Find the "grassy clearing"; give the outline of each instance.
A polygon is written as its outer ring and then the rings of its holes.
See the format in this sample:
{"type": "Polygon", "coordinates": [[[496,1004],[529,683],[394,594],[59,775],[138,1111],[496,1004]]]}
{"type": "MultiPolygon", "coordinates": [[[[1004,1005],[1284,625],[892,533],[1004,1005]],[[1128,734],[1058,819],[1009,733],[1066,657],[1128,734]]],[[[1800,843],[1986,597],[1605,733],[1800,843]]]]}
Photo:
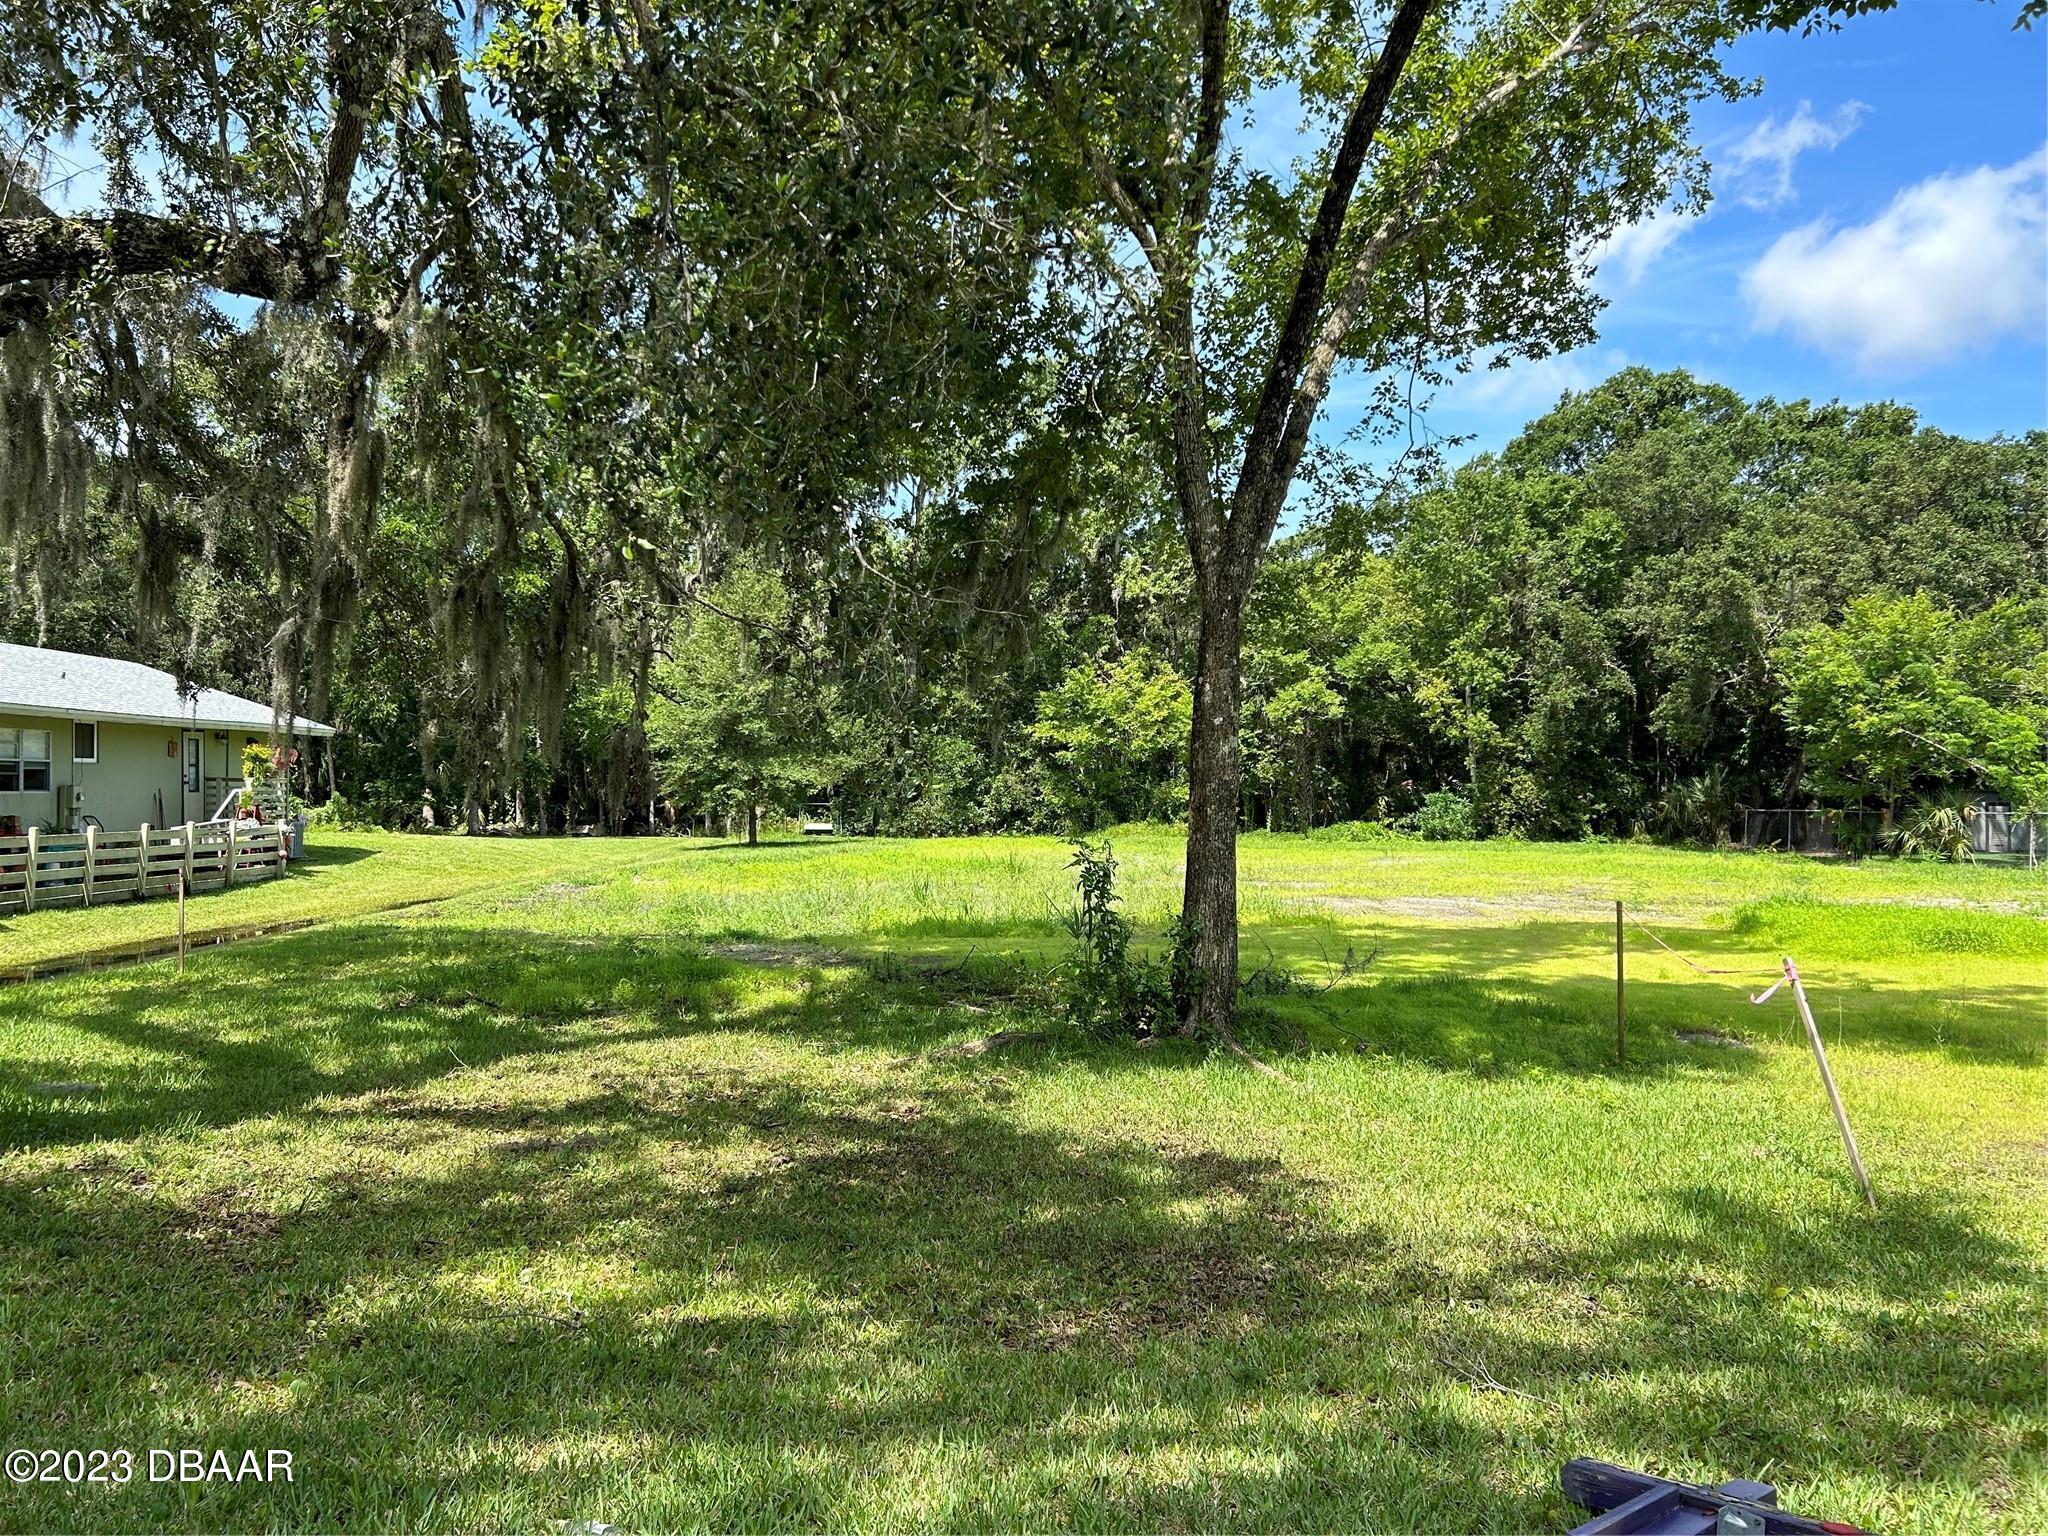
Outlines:
{"type": "MultiPolygon", "coordinates": [[[[182,982],[161,962],[0,991],[0,1396],[12,1444],[282,1446],[298,1452],[295,1485],[0,1490],[6,1528],[329,1526],[499,1530],[594,1518],[641,1530],[689,1527],[1559,1528],[1573,1517],[1554,1491],[1557,1463],[1578,1453],[1700,1477],[1767,1476],[1795,1506],[1889,1532],[2040,1528],[2048,1523],[2043,1076],[2048,1028],[2048,908],[2038,874],[1576,847],[1394,847],[1255,838],[1246,843],[1247,959],[1331,988],[1259,999],[1255,1036],[1294,1081],[1279,1085],[1199,1050],[1054,1040],[963,1058],[934,1052],[1009,1027],[1043,1029],[1023,966],[1057,950],[1065,849],[1040,840],[703,846],[360,838],[356,862],[315,867],[353,892],[472,879],[455,900],[202,953],[182,982]],[[1802,961],[1883,1206],[1862,1212],[1790,1010],[1632,943],[1630,1067],[1613,1065],[1610,902],[1618,895],[1705,964],[1766,973],[1786,951],[1802,961]]],[[[1156,922],[1172,905],[1178,850],[1166,835],[1120,837],[1133,911],[1156,922]]],[[[80,912],[11,923],[0,944],[43,943],[80,912]]]]}

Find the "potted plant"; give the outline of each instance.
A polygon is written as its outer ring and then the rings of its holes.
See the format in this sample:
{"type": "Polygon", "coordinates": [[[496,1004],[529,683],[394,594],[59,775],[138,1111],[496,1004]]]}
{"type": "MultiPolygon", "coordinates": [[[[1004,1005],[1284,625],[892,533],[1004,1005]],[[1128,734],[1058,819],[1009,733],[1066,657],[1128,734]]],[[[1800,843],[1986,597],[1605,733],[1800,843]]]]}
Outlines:
{"type": "Polygon", "coordinates": [[[246,812],[260,820],[268,813],[287,825],[287,857],[294,861],[301,858],[307,821],[305,807],[292,791],[292,770],[297,762],[297,749],[252,742],[244,748],[243,760],[245,788],[242,794],[246,812]]]}

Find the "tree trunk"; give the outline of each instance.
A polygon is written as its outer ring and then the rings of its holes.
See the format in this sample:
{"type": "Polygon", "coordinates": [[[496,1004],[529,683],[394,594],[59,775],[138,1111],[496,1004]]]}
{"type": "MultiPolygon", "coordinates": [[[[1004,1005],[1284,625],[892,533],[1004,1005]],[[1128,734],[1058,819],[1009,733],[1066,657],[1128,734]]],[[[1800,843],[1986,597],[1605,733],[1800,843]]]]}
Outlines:
{"type": "Polygon", "coordinates": [[[1204,594],[1194,687],[1189,759],[1190,789],[1183,918],[1195,927],[1193,962],[1194,997],[1180,999],[1184,1029],[1228,1036],[1235,1024],[1238,965],[1236,842],[1240,809],[1242,769],[1239,734],[1242,592],[1226,591],[1216,582],[1204,594]]]}
{"type": "Polygon", "coordinates": [[[747,809],[747,845],[752,846],[758,845],[759,817],[759,806],[750,800],[747,809]]]}
{"type": "Polygon", "coordinates": [[[1300,823],[1299,830],[1305,834],[1313,829],[1314,821],[1314,791],[1312,779],[1312,740],[1310,731],[1305,726],[1297,742],[1297,778],[1299,802],[1298,806],[1300,823]]]}

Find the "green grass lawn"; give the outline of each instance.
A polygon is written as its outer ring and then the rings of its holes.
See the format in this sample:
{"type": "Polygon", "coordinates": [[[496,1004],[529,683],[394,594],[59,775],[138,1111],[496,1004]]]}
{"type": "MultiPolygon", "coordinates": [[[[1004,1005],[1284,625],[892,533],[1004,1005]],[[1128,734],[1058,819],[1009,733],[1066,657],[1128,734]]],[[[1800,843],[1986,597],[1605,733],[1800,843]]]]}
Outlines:
{"type": "MultiPolygon", "coordinates": [[[[596,839],[555,839],[542,843],[454,836],[399,836],[314,828],[303,861],[293,864],[282,881],[267,881],[199,895],[188,901],[188,941],[196,945],[258,927],[268,928],[385,911],[531,878],[544,869],[572,874],[615,868],[686,844],[618,843],[596,839]]],[[[116,958],[175,941],[176,901],[154,899],[0,917],[0,975],[88,956],[116,958]]]]}
{"type": "MultiPolygon", "coordinates": [[[[328,834],[302,875],[193,902],[194,929],[320,915],[322,926],[199,952],[182,979],[163,961],[0,989],[0,1379],[8,1447],[285,1447],[294,1484],[0,1489],[0,1529],[337,1527],[527,1530],[598,1519],[634,1530],[759,1527],[1547,1529],[1578,1518],[1555,1491],[1558,1463],[1585,1454],[1698,1479],[1775,1480],[1792,1507],[1890,1532],[2048,1527],[2047,887],[2024,870],[1697,854],[1628,846],[1360,845],[1257,836],[1244,843],[1246,966],[1296,984],[1255,1000],[1247,1035],[1287,1082],[1182,1042],[1148,1049],[1068,1037],[1039,1008],[1069,887],[1056,841],[522,843],[328,834]],[[1788,999],[1746,1000],[1785,953],[1801,961],[1882,1207],[1863,1210],[1788,999]],[[1724,976],[1701,976],[1631,934],[1629,1065],[1614,1063],[1612,901],[1724,976]],[[942,1051],[1010,1027],[1050,1036],[970,1056],[942,1051]]],[[[0,926],[0,964],[129,942],[161,930],[163,905],[15,917],[0,926]]],[[[1176,901],[1178,843],[1139,829],[1118,838],[1133,915],[1156,925],[1176,901]]]]}

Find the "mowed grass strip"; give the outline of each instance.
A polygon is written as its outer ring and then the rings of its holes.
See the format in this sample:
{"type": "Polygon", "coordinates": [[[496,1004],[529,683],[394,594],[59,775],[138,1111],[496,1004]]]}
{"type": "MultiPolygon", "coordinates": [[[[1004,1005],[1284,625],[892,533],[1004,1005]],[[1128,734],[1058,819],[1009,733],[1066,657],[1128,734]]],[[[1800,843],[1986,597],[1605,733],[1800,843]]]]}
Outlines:
{"type": "MultiPolygon", "coordinates": [[[[488,843],[498,883],[434,905],[204,952],[182,980],[163,962],[0,989],[0,1399],[12,1444],[292,1448],[294,1484],[6,1489],[6,1529],[328,1527],[498,1531],[595,1518],[631,1528],[1560,1529],[1557,1463],[1582,1453],[1701,1479],[1769,1477],[1794,1507],[1887,1531],[2034,1530],[2047,1523],[2042,1075],[2048,992],[2037,875],[1606,849],[1344,845],[1261,837],[1247,841],[1247,968],[1304,982],[1257,997],[1248,1031],[1288,1083],[1182,1043],[1148,1049],[1069,1038],[1040,1011],[1065,896],[1064,847],[1047,839],[767,845],[488,843]],[[1788,1002],[1751,1008],[1744,986],[1791,952],[1802,962],[1882,1206],[1862,1211],[1788,1002]],[[1614,1062],[1611,903],[1618,888],[1688,954],[1745,977],[1701,977],[1632,934],[1630,1063],[1614,1062]],[[1049,1036],[968,1058],[940,1051],[1008,1028],[1049,1036]]],[[[1172,907],[1179,853],[1169,834],[1120,835],[1131,908],[1149,922],[1172,907]]],[[[359,863],[466,856],[469,841],[361,838],[359,863]]]]}

